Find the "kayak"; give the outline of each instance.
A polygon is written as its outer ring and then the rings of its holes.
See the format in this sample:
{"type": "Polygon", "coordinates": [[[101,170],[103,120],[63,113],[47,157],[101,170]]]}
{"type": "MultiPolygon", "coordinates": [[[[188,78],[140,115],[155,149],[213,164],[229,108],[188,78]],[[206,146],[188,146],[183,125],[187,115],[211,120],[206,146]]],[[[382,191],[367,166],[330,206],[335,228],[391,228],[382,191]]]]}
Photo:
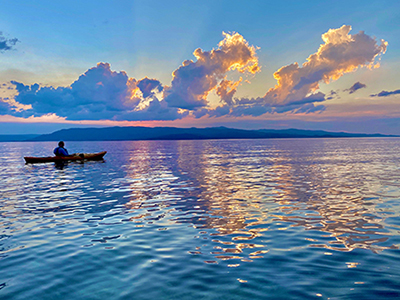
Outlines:
{"type": "Polygon", "coordinates": [[[67,156],[40,157],[24,157],[26,163],[39,163],[54,162],[75,161],[96,160],[102,160],[104,155],[108,152],[104,151],[101,151],[103,152],[95,153],[78,153],[67,156]]]}

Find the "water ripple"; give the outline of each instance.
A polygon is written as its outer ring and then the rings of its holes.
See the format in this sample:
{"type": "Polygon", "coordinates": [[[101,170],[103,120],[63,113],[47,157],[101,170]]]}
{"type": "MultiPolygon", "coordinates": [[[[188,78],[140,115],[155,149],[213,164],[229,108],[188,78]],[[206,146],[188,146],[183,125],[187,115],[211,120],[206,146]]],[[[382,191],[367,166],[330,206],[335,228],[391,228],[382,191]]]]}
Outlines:
{"type": "Polygon", "coordinates": [[[185,141],[108,142],[70,143],[69,147],[79,152],[92,152],[104,149],[108,151],[105,162],[70,163],[61,168],[53,164],[23,165],[23,155],[46,155],[53,147],[53,143],[0,143],[0,297],[19,299],[33,298],[82,299],[146,299],[155,298],[188,299],[198,298],[307,299],[318,297],[345,299],[366,298],[377,299],[385,295],[399,297],[400,270],[396,263],[399,258],[400,232],[400,139],[306,139],[302,140],[185,141]]]}

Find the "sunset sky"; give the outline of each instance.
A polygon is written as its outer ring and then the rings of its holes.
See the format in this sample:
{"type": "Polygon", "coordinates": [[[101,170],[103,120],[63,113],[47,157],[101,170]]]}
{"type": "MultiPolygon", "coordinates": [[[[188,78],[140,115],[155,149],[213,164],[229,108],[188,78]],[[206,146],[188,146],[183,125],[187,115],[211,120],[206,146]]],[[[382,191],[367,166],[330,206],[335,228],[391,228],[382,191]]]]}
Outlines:
{"type": "Polygon", "coordinates": [[[268,128],[282,129],[291,128],[373,133],[400,134],[400,2],[395,0],[387,1],[217,1],[41,1],[32,2],[0,0],[2,12],[0,20],[0,134],[33,133],[47,133],[62,128],[89,126],[153,126],[200,127],[222,126],[247,129],[268,128]]]}

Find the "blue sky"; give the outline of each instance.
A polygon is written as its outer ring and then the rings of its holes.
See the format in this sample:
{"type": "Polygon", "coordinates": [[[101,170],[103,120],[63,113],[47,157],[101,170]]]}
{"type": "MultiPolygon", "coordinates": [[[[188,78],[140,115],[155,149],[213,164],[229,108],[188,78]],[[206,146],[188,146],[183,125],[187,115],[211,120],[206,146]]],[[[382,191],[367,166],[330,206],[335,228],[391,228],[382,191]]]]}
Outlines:
{"type": "Polygon", "coordinates": [[[400,1],[238,1],[68,1],[63,3],[55,1],[0,1],[3,13],[0,23],[0,132],[4,134],[42,132],[65,127],[91,125],[196,126],[200,127],[220,125],[239,128],[296,128],[391,133],[400,134],[400,80],[400,1]],[[345,39],[338,47],[331,34],[330,43],[317,60],[318,64],[303,65],[309,56],[317,53],[324,42],[321,37],[331,29],[348,35],[348,40],[357,40],[345,56],[337,52],[350,43],[345,39]],[[293,84],[288,87],[278,87],[273,74],[283,67],[281,74],[286,76],[296,61],[299,67],[288,77],[293,84]],[[332,50],[336,51],[326,66],[321,62],[332,50]],[[383,90],[392,94],[378,97],[383,90]],[[195,58],[193,52],[198,48],[202,49],[195,58]],[[345,66],[335,68],[345,58],[345,66]],[[352,26],[346,32],[342,25],[352,26]],[[388,43],[384,48],[381,39],[388,43]],[[182,62],[192,60],[185,66],[182,62]]]}

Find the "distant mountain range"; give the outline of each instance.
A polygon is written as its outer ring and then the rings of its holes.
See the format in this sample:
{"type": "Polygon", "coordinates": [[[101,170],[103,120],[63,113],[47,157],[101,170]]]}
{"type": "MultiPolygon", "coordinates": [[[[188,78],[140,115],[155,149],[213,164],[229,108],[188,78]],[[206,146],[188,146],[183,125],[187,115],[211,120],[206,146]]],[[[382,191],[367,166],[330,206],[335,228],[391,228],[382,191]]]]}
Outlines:
{"type": "Polygon", "coordinates": [[[6,142],[21,141],[25,141],[30,140],[34,138],[40,136],[36,134],[22,134],[10,135],[6,135],[0,134],[0,142],[6,142]]]}
{"type": "Polygon", "coordinates": [[[210,139],[256,139],[279,138],[337,138],[344,137],[348,138],[355,137],[393,137],[396,135],[368,134],[323,131],[291,129],[275,130],[270,129],[250,130],[235,129],[223,127],[201,128],[186,128],[164,127],[108,127],[104,128],[79,128],[63,129],[50,134],[36,135],[0,135],[0,141],[57,141],[61,140],[68,141],[106,141],[129,140],[187,140],[210,139]]]}

